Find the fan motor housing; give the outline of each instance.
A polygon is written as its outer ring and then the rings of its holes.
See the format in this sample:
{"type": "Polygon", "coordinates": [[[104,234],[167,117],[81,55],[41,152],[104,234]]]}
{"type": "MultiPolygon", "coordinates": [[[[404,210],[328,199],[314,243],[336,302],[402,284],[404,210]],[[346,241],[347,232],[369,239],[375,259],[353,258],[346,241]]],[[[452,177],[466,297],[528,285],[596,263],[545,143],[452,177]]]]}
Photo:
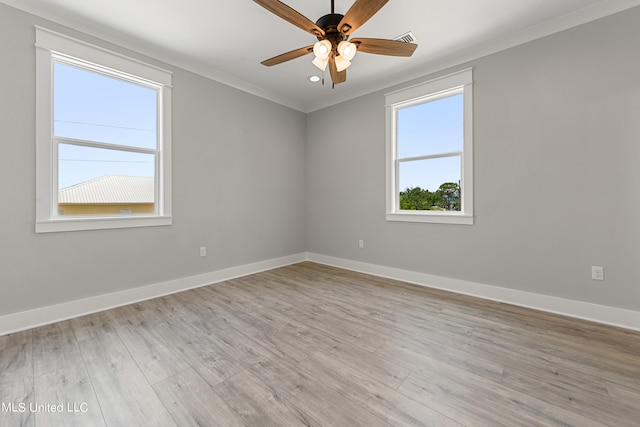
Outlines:
{"type": "Polygon", "coordinates": [[[325,36],[318,36],[318,40],[326,39],[331,41],[334,46],[341,41],[349,38],[339,32],[338,27],[344,16],[345,15],[332,13],[333,14],[328,14],[321,17],[316,21],[316,25],[321,28],[322,28],[325,33],[325,36]]]}
{"type": "Polygon", "coordinates": [[[328,14],[323,16],[316,21],[316,25],[324,30],[329,27],[333,27],[337,29],[337,27],[341,20],[343,19],[344,15],[338,14],[328,14]]]}

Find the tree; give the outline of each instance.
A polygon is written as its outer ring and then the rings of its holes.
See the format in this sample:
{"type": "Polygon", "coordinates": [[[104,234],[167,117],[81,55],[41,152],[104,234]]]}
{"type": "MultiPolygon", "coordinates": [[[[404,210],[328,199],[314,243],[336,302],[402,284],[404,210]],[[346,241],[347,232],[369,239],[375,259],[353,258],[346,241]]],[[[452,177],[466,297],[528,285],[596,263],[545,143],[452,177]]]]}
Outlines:
{"type": "Polygon", "coordinates": [[[460,187],[458,183],[447,182],[440,185],[439,189],[434,192],[417,187],[410,187],[399,193],[400,210],[435,210],[460,211],[460,187]]]}
{"type": "Polygon", "coordinates": [[[428,210],[431,206],[431,194],[428,190],[424,190],[419,187],[415,187],[411,188],[407,188],[404,192],[400,192],[400,210],[428,210]]]}
{"type": "Polygon", "coordinates": [[[461,207],[460,198],[461,193],[459,183],[448,182],[442,184],[436,192],[436,193],[440,194],[440,198],[441,202],[440,206],[445,210],[450,211],[460,211],[461,207]]]}
{"type": "Polygon", "coordinates": [[[411,188],[407,188],[404,192],[400,192],[400,210],[429,210],[440,209],[441,201],[440,202],[441,197],[439,194],[430,192],[429,190],[425,190],[419,187],[415,187],[411,188]]]}

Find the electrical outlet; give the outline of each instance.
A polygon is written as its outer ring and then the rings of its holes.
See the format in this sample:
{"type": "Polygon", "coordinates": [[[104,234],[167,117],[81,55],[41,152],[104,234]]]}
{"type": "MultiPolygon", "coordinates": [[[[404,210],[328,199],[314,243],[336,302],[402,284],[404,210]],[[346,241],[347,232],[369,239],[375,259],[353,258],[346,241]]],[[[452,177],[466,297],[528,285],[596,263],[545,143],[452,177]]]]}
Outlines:
{"type": "Polygon", "coordinates": [[[364,248],[364,240],[360,239],[362,240],[359,240],[358,244],[360,249],[364,248]]]}
{"type": "Polygon", "coordinates": [[[604,267],[596,266],[592,266],[592,280],[603,281],[604,279],[604,267]]]}
{"type": "Polygon", "coordinates": [[[200,247],[200,257],[205,257],[207,253],[205,252],[207,252],[207,248],[205,247],[200,247]]]}

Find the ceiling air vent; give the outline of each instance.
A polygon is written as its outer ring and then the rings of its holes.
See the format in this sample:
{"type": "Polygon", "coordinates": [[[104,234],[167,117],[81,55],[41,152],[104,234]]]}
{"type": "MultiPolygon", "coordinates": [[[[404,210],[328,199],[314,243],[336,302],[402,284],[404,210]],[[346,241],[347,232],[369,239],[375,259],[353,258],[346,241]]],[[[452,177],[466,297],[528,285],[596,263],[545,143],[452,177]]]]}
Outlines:
{"type": "Polygon", "coordinates": [[[393,40],[400,41],[408,43],[415,43],[418,41],[413,33],[409,31],[410,32],[408,32],[393,39],[393,40]]]}

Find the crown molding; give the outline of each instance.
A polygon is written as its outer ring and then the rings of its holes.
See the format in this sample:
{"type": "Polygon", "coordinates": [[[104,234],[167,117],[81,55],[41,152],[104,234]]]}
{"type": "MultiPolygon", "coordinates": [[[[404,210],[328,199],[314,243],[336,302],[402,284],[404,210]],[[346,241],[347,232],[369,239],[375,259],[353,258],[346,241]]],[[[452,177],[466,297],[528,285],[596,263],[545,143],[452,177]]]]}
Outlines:
{"type": "Polygon", "coordinates": [[[615,0],[613,1],[604,1],[583,9],[549,20],[537,25],[529,27],[517,32],[470,47],[462,51],[449,54],[420,64],[394,76],[379,79],[372,83],[360,86],[325,99],[306,105],[304,112],[309,113],[376,92],[389,89],[394,86],[431,75],[466,63],[493,54],[545,37],[591,22],[640,5],[640,0],[615,0]]]}
{"type": "Polygon", "coordinates": [[[4,4],[107,42],[226,85],[295,110],[305,113],[309,113],[420,78],[541,38],[608,16],[640,5],[640,0],[604,0],[591,6],[552,19],[500,38],[476,45],[462,51],[439,57],[419,64],[394,76],[389,76],[318,101],[302,104],[284,95],[278,94],[181,55],[148,44],[136,39],[124,38],[122,34],[103,28],[97,28],[74,20],[52,11],[40,2],[26,2],[19,0],[0,0],[4,4]]]}
{"type": "MultiPolygon", "coordinates": [[[[0,0],[0,2],[14,8],[33,15],[38,18],[46,20],[113,45],[107,48],[120,47],[162,63],[182,69],[242,91],[276,103],[298,111],[304,112],[304,106],[288,97],[275,93],[255,85],[189,58],[151,45],[136,39],[124,38],[122,34],[102,28],[97,28],[71,19],[63,15],[57,14],[49,10],[41,4],[25,3],[18,0],[0,0]]],[[[53,28],[57,32],[65,32],[60,28],[53,28]]],[[[77,39],[78,34],[66,34],[77,39]]],[[[47,23],[36,23],[46,27],[47,23]]]]}

